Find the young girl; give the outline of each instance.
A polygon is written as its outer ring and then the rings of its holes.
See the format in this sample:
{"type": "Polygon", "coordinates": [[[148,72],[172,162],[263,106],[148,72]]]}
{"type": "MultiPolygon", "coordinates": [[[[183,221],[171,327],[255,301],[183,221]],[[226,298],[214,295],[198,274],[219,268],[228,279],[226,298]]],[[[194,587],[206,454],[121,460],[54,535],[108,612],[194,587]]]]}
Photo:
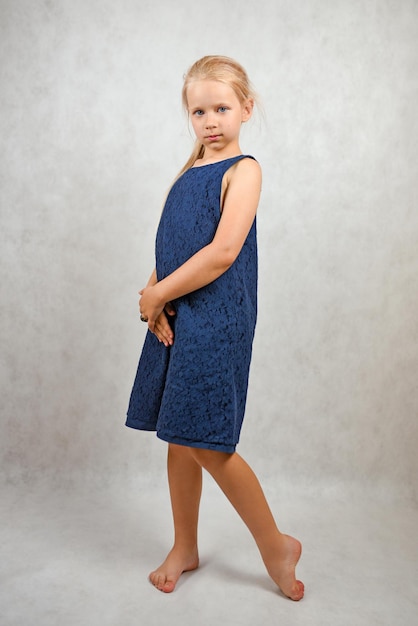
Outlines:
{"type": "Polygon", "coordinates": [[[239,141],[241,125],[251,118],[255,98],[245,70],[231,58],[209,55],[196,62],[184,77],[183,100],[196,136],[196,148],[169,192],[156,236],[156,268],[146,286],[140,293],[139,307],[141,320],[149,325],[131,396],[126,425],[134,428],[156,431],[159,438],[168,442],[168,476],[174,524],[174,544],[164,563],[149,575],[151,583],[162,592],[173,592],[181,573],[198,568],[197,530],[203,468],[209,472],[235,508],[253,535],[269,574],[284,594],[294,600],[301,600],[305,586],[295,578],[295,568],[301,553],[300,541],[279,532],[255,473],[235,451],[243,420],[257,304],[257,250],[255,217],[261,189],[261,172],[257,161],[241,152],[239,141]]]}

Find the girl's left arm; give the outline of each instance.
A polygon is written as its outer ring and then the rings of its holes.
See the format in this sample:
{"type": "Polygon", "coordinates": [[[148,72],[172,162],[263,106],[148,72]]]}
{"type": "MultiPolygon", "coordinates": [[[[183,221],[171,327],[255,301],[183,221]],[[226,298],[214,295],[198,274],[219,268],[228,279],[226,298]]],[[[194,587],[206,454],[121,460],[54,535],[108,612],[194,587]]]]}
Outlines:
{"type": "Polygon", "coordinates": [[[153,331],[156,320],[163,309],[166,303],[202,287],[212,282],[226,271],[233,263],[237,257],[246,239],[255,218],[261,190],[261,169],[258,163],[252,159],[242,159],[232,169],[224,196],[222,215],[216,232],[212,242],[201,249],[170,275],[154,285],[145,287],[142,291],[141,306],[141,311],[148,319],[149,329],[153,331]]]}

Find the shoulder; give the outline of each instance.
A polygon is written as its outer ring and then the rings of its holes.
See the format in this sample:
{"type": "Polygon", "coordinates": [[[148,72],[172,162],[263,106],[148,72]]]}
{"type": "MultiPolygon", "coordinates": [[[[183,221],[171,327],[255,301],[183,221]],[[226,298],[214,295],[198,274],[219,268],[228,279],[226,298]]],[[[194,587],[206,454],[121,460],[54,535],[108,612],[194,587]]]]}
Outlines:
{"type": "Polygon", "coordinates": [[[261,186],[262,176],[262,171],[259,162],[252,157],[246,156],[238,161],[227,171],[227,181],[228,185],[235,184],[241,184],[245,182],[247,184],[261,186]]]}
{"type": "Polygon", "coordinates": [[[247,174],[251,174],[256,176],[259,175],[261,176],[261,167],[258,161],[254,157],[246,155],[235,164],[237,171],[245,172],[247,174]]]}

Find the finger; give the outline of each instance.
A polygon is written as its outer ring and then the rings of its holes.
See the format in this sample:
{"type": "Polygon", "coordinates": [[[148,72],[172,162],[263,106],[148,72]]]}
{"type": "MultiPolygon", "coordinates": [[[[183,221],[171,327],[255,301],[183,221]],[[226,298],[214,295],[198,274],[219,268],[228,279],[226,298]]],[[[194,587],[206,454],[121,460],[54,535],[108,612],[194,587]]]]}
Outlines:
{"type": "Polygon", "coordinates": [[[165,347],[169,347],[169,345],[170,345],[168,341],[164,336],[157,332],[154,332],[155,336],[156,336],[160,343],[163,343],[165,347]]]}
{"type": "Polygon", "coordinates": [[[168,302],[165,307],[165,311],[168,315],[172,316],[176,314],[176,311],[171,303],[172,302],[168,302]]]}
{"type": "Polygon", "coordinates": [[[171,345],[172,345],[174,336],[174,334],[171,328],[166,319],[165,317],[164,319],[160,324],[159,330],[164,337],[169,343],[171,345]]]}
{"type": "Polygon", "coordinates": [[[155,333],[160,340],[164,342],[165,345],[172,345],[174,336],[172,330],[167,321],[167,318],[163,312],[156,321],[155,328],[155,333]]]}
{"type": "Polygon", "coordinates": [[[173,344],[173,337],[172,333],[168,333],[165,329],[160,326],[156,324],[154,332],[158,339],[167,347],[173,344]]]}

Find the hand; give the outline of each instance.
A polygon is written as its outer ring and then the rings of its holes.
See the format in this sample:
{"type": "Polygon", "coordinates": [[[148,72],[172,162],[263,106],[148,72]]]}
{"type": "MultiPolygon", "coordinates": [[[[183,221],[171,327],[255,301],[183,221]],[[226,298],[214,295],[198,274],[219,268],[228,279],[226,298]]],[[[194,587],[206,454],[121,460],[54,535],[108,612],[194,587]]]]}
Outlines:
{"type": "Polygon", "coordinates": [[[142,296],[139,301],[139,308],[141,316],[148,322],[149,330],[155,334],[166,346],[172,345],[173,339],[173,334],[166,315],[174,315],[175,311],[171,304],[161,301],[159,295],[158,285],[147,286],[138,293],[142,296]]]}
{"type": "Polygon", "coordinates": [[[157,319],[163,310],[166,303],[160,299],[158,292],[158,285],[148,285],[139,292],[141,297],[139,300],[139,307],[141,318],[148,322],[149,329],[154,333],[154,326],[157,319]]]}
{"type": "Polygon", "coordinates": [[[162,342],[167,347],[173,345],[174,339],[174,334],[170,325],[168,321],[167,315],[174,316],[176,312],[171,303],[167,303],[164,310],[160,314],[155,322],[154,329],[154,333],[161,343],[162,342]]]}

